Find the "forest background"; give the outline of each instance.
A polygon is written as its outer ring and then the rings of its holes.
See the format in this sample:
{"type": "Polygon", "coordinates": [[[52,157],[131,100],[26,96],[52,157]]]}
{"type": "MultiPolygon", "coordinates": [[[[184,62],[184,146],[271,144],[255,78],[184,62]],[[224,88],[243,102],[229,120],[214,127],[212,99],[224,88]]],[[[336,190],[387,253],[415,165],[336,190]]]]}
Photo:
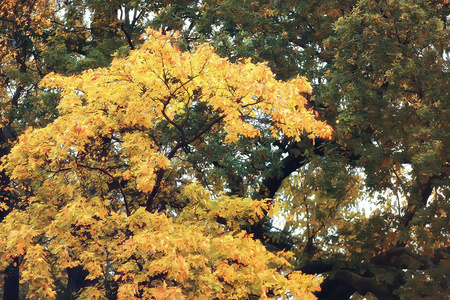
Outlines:
{"type": "Polygon", "coordinates": [[[283,297],[333,299],[449,299],[450,244],[449,29],[449,4],[447,0],[273,1],[179,1],[13,0],[0,3],[0,41],[1,155],[4,166],[0,175],[0,266],[4,280],[1,289],[4,299],[184,299],[251,299],[283,297]],[[216,92],[226,86],[227,95],[216,92]],[[373,209],[362,211],[368,202],[373,209]]]}

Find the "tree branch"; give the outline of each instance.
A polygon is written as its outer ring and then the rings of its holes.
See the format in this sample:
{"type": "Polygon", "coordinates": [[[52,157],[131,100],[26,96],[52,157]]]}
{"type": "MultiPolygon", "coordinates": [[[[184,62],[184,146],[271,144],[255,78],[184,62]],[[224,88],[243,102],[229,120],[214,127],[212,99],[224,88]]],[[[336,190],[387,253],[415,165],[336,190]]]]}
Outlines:
{"type": "MultiPolygon", "coordinates": [[[[173,149],[169,153],[166,158],[170,160],[175,156],[179,149],[188,145],[200,138],[204,134],[210,130],[214,125],[218,123],[226,117],[223,115],[218,117],[205,126],[203,129],[198,131],[193,137],[189,138],[183,137],[183,140],[177,143],[173,149]]],[[[166,170],[161,168],[156,173],[156,179],[155,184],[152,190],[148,196],[146,202],[145,206],[147,211],[152,211],[153,202],[160,189],[163,178],[166,170]]]]}
{"type": "Polygon", "coordinates": [[[117,183],[121,194],[124,200],[125,208],[127,217],[128,215],[129,217],[131,213],[129,207],[128,201],[125,193],[123,190],[119,180],[105,170],[97,167],[93,167],[81,164],[76,160],[76,163],[77,167],[85,168],[86,169],[91,170],[95,170],[100,172],[106,175],[112,179],[113,181],[117,183]]]}
{"type": "MultiPolygon", "coordinates": [[[[397,257],[402,255],[406,255],[410,257],[419,262],[423,263],[423,268],[428,268],[436,266],[429,258],[423,257],[418,254],[414,252],[410,249],[405,247],[395,247],[378,255],[371,259],[371,262],[378,265],[387,265],[392,266],[393,264],[392,260],[393,256],[397,257]]],[[[396,266],[399,268],[405,269],[409,267],[404,264],[396,266]]]]}
{"type": "MultiPolygon", "coordinates": [[[[407,227],[414,217],[417,211],[423,207],[427,205],[429,197],[432,193],[434,181],[437,179],[442,179],[449,175],[447,175],[446,172],[442,172],[441,174],[429,177],[425,184],[420,184],[420,192],[419,197],[420,197],[419,201],[410,201],[406,212],[401,221],[404,227],[407,227]]],[[[405,246],[404,242],[398,244],[398,246],[405,246]]]]}
{"type": "Polygon", "coordinates": [[[121,22],[120,27],[124,33],[125,36],[129,45],[130,49],[133,50],[135,49],[135,47],[129,34],[126,29],[124,25],[124,22],[121,22]]]}
{"type": "MultiPolygon", "coordinates": [[[[304,155],[299,155],[297,151],[295,154],[292,150],[302,149],[297,145],[299,144],[295,144],[290,146],[289,152],[290,152],[288,156],[282,160],[281,164],[282,166],[280,172],[274,176],[265,178],[258,193],[261,198],[273,198],[280,187],[283,180],[289,176],[294,172],[305,164],[305,159],[308,158],[304,155]]],[[[321,150],[321,146],[327,141],[323,139],[316,139],[315,143],[314,152],[319,155],[324,155],[323,151],[321,150]]]]}
{"type": "Polygon", "coordinates": [[[348,285],[355,291],[364,296],[368,291],[375,295],[378,299],[389,300],[398,300],[399,298],[391,293],[388,288],[374,278],[363,277],[353,272],[346,270],[341,270],[336,272],[334,276],[334,280],[344,283],[348,285]]]}

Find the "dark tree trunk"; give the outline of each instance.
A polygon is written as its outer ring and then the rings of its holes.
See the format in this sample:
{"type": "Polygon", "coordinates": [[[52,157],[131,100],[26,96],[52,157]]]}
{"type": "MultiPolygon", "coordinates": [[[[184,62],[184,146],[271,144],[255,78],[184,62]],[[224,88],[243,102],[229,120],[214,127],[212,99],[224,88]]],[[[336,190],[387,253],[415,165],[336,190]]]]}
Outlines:
{"type": "Polygon", "coordinates": [[[84,270],[82,266],[78,266],[76,267],[67,269],[68,280],[67,287],[67,292],[66,299],[74,300],[75,298],[76,293],[77,293],[83,288],[88,286],[93,282],[85,279],[89,273],[88,271],[84,270]]]}
{"type": "MultiPolygon", "coordinates": [[[[17,258],[4,270],[3,295],[3,300],[19,300],[19,258],[17,258]]],[[[8,206],[9,210],[0,210],[0,221],[1,223],[11,210],[13,204],[12,200],[12,196],[8,189],[10,180],[3,170],[0,173],[0,201],[4,203],[8,206]]],[[[4,127],[0,131],[0,144],[3,144],[0,147],[0,157],[3,157],[9,153],[9,148],[4,146],[8,141],[13,139],[12,132],[9,125],[4,125],[3,123],[4,127]]]]}
{"type": "Polygon", "coordinates": [[[18,259],[14,259],[16,260],[12,263],[5,269],[4,274],[3,300],[19,300],[19,274],[18,259]]]}

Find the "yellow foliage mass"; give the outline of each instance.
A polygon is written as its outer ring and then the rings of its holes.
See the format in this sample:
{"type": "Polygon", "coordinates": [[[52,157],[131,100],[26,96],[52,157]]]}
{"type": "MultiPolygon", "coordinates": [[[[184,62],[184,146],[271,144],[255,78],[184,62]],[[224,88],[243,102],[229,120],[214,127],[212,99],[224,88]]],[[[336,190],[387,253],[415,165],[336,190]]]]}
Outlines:
{"type": "Polygon", "coordinates": [[[114,60],[110,67],[86,71],[80,75],[69,77],[51,74],[41,83],[42,87],[59,89],[62,93],[59,105],[60,117],[44,128],[28,130],[19,140],[4,163],[4,167],[15,182],[29,185],[34,191],[33,197],[23,199],[28,209],[9,214],[0,227],[0,261],[7,262],[19,255],[24,255],[23,274],[31,287],[29,297],[51,299],[55,297],[52,272],[63,272],[65,268],[81,265],[89,272],[88,279],[98,279],[98,284],[85,289],[80,295],[101,299],[105,296],[105,281],[117,282],[119,299],[240,299],[257,296],[262,299],[292,296],[298,299],[313,299],[312,293],[320,288],[316,277],[290,271],[289,253],[270,253],[263,245],[241,230],[242,225],[257,222],[269,208],[267,203],[246,198],[224,196],[214,197],[196,185],[183,186],[181,194],[172,196],[184,203],[183,209],[170,213],[152,206],[153,196],[164,184],[164,172],[172,169],[183,160],[182,148],[201,142],[206,133],[225,132],[225,142],[231,144],[237,142],[243,137],[252,138],[264,136],[258,122],[265,122],[272,133],[298,139],[303,132],[326,138],[332,136],[330,127],[314,118],[313,112],[305,108],[306,101],[302,94],[310,92],[310,86],[302,76],[288,82],[276,80],[266,64],[252,64],[249,60],[234,64],[215,54],[212,47],[206,44],[198,47],[192,52],[179,52],[174,38],[149,30],[143,46],[124,58],[114,60]]]}

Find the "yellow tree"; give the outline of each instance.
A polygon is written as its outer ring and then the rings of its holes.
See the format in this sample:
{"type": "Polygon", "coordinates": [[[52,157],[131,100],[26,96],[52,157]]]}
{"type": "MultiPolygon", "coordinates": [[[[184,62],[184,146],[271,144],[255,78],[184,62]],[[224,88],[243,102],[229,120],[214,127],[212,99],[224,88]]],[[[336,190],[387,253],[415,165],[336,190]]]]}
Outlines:
{"type": "Polygon", "coordinates": [[[181,52],[176,45],[176,39],[148,29],[142,46],[127,57],[114,60],[110,67],[86,71],[80,75],[68,77],[52,74],[46,77],[42,83],[43,88],[60,90],[59,117],[44,128],[26,130],[2,164],[14,181],[17,193],[26,190],[20,204],[27,209],[10,212],[0,227],[0,246],[1,268],[5,268],[15,257],[24,257],[21,264],[22,280],[29,285],[28,298],[51,299],[56,297],[58,281],[64,280],[65,269],[81,266],[89,273],[86,279],[89,283],[77,296],[81,298],[100,299],[117,297],[121,299],[240,299],[293,297],[297,299],[314,299],[312,292],[319,290],[319,280],[313,276],[291,271],[289,260],[290,254],[285,252],[272,253],[243,229],[245,224],[257,222],[271,207],[271,201],[232,196],[219,178],[212,178],[207,186],[194,175],[210,167],[192,159],[204,149],[242,147],[240,141],[281,136],[297,139],[306,132],[312,137],[330,138],[331,127],[315,119],[314,113],[306,108],[304,94],[311,90],[304,78],[299,77],[288,82],[276,80],[267,66],[244,61],[233,63],[216,55],[209,45],[201,45],[191,52],[181,52]]]}

